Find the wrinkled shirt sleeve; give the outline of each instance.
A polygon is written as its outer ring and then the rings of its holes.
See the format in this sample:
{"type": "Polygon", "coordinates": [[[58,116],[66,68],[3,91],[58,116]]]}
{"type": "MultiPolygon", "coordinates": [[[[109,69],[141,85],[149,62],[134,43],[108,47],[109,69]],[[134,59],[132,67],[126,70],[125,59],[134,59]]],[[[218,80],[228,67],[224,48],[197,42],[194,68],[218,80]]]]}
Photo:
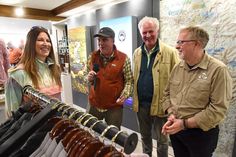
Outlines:
{"type": "Polygon", "coordinates": [[[11,77],[7,80],[5,88],[5,109],[6,115],[11,116],[11,111],[16,111],[19,107],[22,101],[22,89],[21,85],[13,78],[11,77]]]}
{"type": "Polygon", "coordinates": [[[123,90],[121,95],[122,95],[126,98],[130,97],[131,95],[132,97],[133,90],[133,86],[134,82],[131,68],[131,62],[129,58],[127,56],[125,62],[123,69],[124,76],[125,86],[123,90]]]}

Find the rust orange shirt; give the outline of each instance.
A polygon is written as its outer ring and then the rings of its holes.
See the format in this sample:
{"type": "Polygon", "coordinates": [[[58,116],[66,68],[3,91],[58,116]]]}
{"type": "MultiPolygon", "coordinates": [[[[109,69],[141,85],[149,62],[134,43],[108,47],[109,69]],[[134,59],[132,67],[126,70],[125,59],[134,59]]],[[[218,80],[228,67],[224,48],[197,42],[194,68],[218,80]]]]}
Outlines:
{"type": "Polygon", "coordinates": [[[20,60],[20,58],[22,54],[22,50],[18,48],[15,48],[9,52],[9,60],[10,64],[17,64],[20,60]]]}

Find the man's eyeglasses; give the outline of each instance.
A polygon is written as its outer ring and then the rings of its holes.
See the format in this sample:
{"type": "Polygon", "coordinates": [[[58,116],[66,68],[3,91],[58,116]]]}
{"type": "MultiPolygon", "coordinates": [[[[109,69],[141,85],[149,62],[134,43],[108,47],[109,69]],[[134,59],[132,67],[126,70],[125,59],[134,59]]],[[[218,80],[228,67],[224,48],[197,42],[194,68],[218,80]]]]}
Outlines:
{"type": "Polygon", "coordinates": [[[186,42],[192,42],[197,40],[178,40],[176,43],[176,44],[181,45],[185,43],[186,42]]]}

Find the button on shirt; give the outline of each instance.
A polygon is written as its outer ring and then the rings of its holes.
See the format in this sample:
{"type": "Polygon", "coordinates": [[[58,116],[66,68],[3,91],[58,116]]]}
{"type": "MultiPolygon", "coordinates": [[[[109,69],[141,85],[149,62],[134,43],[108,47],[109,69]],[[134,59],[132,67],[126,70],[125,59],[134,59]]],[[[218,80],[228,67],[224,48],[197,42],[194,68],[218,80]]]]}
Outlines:
{"type": "Polygon", "coordinates": [[[202,61],[191,69],[189,69],[188,65],[183,61],[174,68],[171,74],[170,79],[164,94],[163,103],[163,107],[165,111],[169,108],[173,111],[178,118],[186,118],[195,117],[196,121],[198,125],[202,130],[206,131],[218,125],[223,118],[229,105],[232,95],[232,79],[227,69],[226,65],[205,53],[202,61]]]}

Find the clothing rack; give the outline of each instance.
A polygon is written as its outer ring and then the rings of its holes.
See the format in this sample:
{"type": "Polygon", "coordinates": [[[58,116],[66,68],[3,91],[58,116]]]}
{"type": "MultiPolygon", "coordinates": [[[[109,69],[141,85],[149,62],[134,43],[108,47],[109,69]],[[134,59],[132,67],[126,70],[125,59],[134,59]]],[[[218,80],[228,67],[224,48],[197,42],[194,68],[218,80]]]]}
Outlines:
{"type": "Polygon", "coordinates": [[[73,108],[73,107],[62,102],[57,99],[55,99],[51,98],[40,92],[36,90],[32,87],[28,85],[23,88],[23,93],[29,97],[29,98],[42,101],[45,103],[50,104],[51,107],[57,107],[58,111],[62,112],[62,115],[65,115],[75,120],[79,120],[80,124],[81,124],[86,127],[90,128],[94,131],[105,137],[113,142],[118,144],[124,148],[125,149],[123,149],[126,154],[128,154],[132,153],[135,149],[137,145],[138,139],[138,137],[136,133],[128,134],[126,132],[120,131],[117,127],[110,125],[110,126],[101,121],[97,120],[95,117],[85,112],[80,111],[77,109],[73,108]]]}
{"type": "Polygon", "coordinates": [[[8,157],[10,153],[11,155],[12,149],[12,148],[17,147],[19,146],[17,145],[23,141],[23,139],[24,139],[30,136],[32,132],[36,131],[37,127],[43,124],[43,122],[47,121],[48,118],[50,118],[50,114],[52,114],[56,111],[51,109],[51,106],[47,106],[39,113],[41,114],[38,114],[28,123],[23,126],[25,127],[19,130],[6,141],[2,144],[0,146],[0,156],[3,157],[8,157]]]}

